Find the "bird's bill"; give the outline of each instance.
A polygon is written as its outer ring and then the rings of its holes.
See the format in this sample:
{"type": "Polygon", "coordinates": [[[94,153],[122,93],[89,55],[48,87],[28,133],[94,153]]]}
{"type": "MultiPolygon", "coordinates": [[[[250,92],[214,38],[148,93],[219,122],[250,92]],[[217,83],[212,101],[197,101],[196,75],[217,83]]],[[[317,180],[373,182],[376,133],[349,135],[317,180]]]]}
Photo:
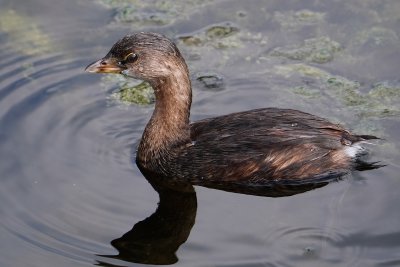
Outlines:
{"type": "Polygon", "coordinates": [[[125,69],[122,67],[117,65],[117,62],[105,59],[101,59],[99,60],[94,62],[88,65],[85,69],[86,72],[95,73],[120,73],[125,69]]]}

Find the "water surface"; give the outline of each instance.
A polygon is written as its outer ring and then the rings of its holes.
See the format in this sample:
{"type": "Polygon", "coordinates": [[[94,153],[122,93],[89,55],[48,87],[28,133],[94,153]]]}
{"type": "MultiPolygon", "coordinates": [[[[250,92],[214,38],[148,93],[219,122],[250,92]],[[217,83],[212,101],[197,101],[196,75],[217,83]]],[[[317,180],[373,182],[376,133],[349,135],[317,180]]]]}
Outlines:
{"type": "Polygon", "coordinates": [[[56,1],[36,0],[27,2],[0,0],[0,208],[1,266],[139,266],[135,262],[172,264],[186,266],[400,266],[399,153],[400,75],[400,5],[398,1],[284,1],[175,1],[171,4],[154,1],[56,1]],[[117,80],[106,81],[99,75],[88,75],[82,71],[87,64],[105,55],[113,43],[127,32],[149,30],[163,33],[175,40],[187,59],[194,83],[193,120],[241,110],[271,106],[298,109],[325,117],[340,123],[357,132],[381,136],[386,141],[370,146],[372,160],[382,161],[386,167],[366,172],[355,173],[329,185],[293,196],[277,198],[253,196],[197,187],[180,194],[163,191],[159,212],[144,223],[134,225],[146,219],[156,210],[160,197],[133,162],[136,146],[152,110],[152,105],[125,105],[111,96],[118,86],[117,80]],[[124,245],[145,248],[149,239],[147,227],[153,224],[158,227],[162,238],[153,243],[160,246],[160,253],[147,258],[124,249],[124,245]],[[195,81],[198,76],[218,77],[216,86],[208,86],[201,81],[195,81]],[[158,213],[174,223],[166,224],[157,219],[158,213]]]}

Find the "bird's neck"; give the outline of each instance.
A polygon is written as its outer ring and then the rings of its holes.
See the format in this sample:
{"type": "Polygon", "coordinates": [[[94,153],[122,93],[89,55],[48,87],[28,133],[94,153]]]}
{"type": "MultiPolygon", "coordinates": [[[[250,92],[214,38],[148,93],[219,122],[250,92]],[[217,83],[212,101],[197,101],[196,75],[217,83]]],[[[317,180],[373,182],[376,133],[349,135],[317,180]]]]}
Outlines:
{"type": "Polygon", "coordinates": [[[164,150],[169,148],[174,145],[189,142],[190,138],[189,119],[192,96],[191,85],[186,64],[184,62],[177,68],[175,68],[171,75],[149,82],[154,90],[156,98],[155,109],[150,120],[147,125],[143,134],[138,153],[139,158],[143,161],[147,161],[152,157],[156,156],[164,150]]]}

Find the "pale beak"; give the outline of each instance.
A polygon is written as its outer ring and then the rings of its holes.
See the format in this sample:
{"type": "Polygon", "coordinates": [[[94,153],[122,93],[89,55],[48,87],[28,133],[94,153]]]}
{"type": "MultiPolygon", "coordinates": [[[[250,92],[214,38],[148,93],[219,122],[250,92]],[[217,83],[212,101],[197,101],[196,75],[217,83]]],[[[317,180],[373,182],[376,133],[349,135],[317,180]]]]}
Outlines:
{"type": "Polygon", "coordinates": [[[122,66],[119,66],[114,60],[110,59],[104,59],[104,58],[90,64],[85,68],[85,72],[96,73],[121,73],[123,70],[127,69],[122,66]]]}

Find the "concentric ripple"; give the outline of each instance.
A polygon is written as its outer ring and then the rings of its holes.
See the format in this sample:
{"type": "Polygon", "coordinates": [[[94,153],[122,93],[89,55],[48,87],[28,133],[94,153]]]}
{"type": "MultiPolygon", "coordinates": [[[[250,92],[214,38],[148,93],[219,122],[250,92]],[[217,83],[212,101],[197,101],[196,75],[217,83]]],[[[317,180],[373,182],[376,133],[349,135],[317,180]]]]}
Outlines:
{"type": "MultiPolygon", "coordinates": [[[[2,59],[0,69],[0,149],[1,153],[0,174],[2,185],[0,189],[1,215],[0,232],[13,237],[4,250],[10,250],[10,258],[17,259],[22,252],[40,261],[40,255],[49,258],[50,265],[63,266],[62,262],[66,260],[92,265],[96,254],[111,254],[113,250],[108,243],[135,222],[131,217],[137,210],[137,206],[132,199],[140,199],[149,201],[149,209],[146,213],[142,206],[136,221],[145,218],[154,208],[157,201],[156,195],[132,163],[132,155],[147,115],[145,111],[138,110],[134,111],[136,118],[120,115],[129,112],[107,103],[107,93],[93,86],[96,77],[83,74],[84,67],[91,59],[85,57],[86,51],[74,51],[75,55],[70,58],[62,54],[56,53],[33,57],[16,55],[11,48],[4,48],[0,53],[2,59]],[[135,177],[141,179],[135,184],[142,186],[141,190],[135,191],[134,183],[135,177]],[[21,248],[17,251],[11,248],[17,246],[21,248]],[[119,219],[114,222],[114,215],[119,219]]],[[[12,266],[17,263],[1,259],[1,265],[12,266]]]]}
{"type": "Polygon", "coordinates": [[[272,245],[271,249],[278,248],[282,249],[278,257],[275,259],[277,263],[291,264],[288,266],[299,266],[296,264],[314,264],[318,262],[324,262],[329,266],[337,264],[341,267],[343,263],[347,266],[356,266],[357,262],[361,259],[364,253],[363,248],[357,245],[349,246],[343,246],[343,242],[347,237],[343,230],[331,228],[310,228],[312,227],[294,228],[287,227],[279,229],[275,229],[273,234],[268,237],[266,241],[267,243],[272,245]]]}

